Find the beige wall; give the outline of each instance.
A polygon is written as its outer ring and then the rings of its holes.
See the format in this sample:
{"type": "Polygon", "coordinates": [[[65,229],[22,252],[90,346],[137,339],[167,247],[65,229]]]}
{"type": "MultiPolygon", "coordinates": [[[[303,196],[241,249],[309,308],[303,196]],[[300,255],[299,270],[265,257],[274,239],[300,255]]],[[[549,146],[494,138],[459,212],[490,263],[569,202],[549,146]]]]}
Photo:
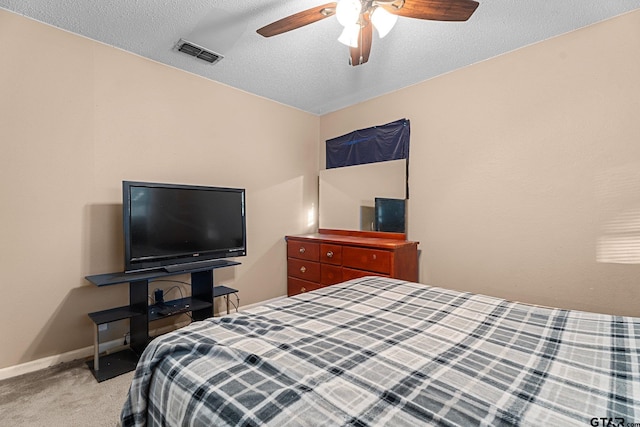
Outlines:
{"type": "Polygon", "coordinates": [[[216,284],[227,283],[239,289],[242,304],[250,304],[286,294],[285,234],[312,231],[317,225],[309,222],[308,212],[317,208],[317,153],[319,118],[147,60],[0,10],[0,149],[0,269],[2,273],[0,323],[0,368],[89,346],[92,342],[92,325],[86,313],[128,303],[126,284],[99,289],[85,281],[83,276],[123,269],[121,210],[121,181],[125,179],[240,187],[247,188],[248,256],[239,259],[243,266],[216,271],[216,284]]]}
{"type": "Polygon", "coordinates": [[[412,125],[410,172],[409,237],[421,241],[421,282],[548,305],[639,316],[639,265],[618,263],[639,261],[640,223],[640,124],[637,120],[640,95],[640,12],[633,13],[550,40],[319,118],[135,56],[0,10],[0,148],[0,260],[3,308],[0,313],[0,368],[88,346],[92,341],[91,323],[85,313],[127,303],[126,285],[98,289],[84,281],[83,276],[122,269],[120,182],[126,179],[247,187],[249,255],[240,267],[218,271],[215,281],[239,287],[243,305],[286,294],[284,235],[315,229],[318,163],[324,164],[324,140],[350,131],[407,117],[412,125]]]}
{"type": "MultiPolygon", "coordinates": [[[[409,238],[421,242],[420,274],[421,282],[552,306],[640,316],[640,265],[618,262],[640,262],[640,78],[640,12],[635,12],[525,48],[322,117],[320,141],[358,129],[407,117],[411,120],[409,238]]],[[[324,146],[321,142],[319,153],[324,169],[324,146]]]]}

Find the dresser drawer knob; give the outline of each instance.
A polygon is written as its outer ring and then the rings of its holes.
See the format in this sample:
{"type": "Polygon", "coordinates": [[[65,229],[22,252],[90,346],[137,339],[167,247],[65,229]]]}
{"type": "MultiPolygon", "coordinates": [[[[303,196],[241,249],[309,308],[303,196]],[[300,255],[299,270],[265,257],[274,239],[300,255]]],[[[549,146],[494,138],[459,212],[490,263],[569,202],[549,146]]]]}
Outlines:
{"type": "Polygon", "coordinates": [[[300,272],[303,273],[307,272],[306,271],[306,267],[305,266],[301,266],[300,268],[300,272]]]}
{"type": "Polygon", "coordinates": [[[304,293],[305,291],[306,293],[306,288],[305,287],[301,287],[300,292],[304,293]]]}
{"type": "Polygon", "coordinates": [[[376,254],[373,254],[372,256],[373,260],[376,260],[377,258],[376,254]]]}
{"type": "Polygon", "coordinates": [[[305,249],[304,247],[300,247],[299,252],[300,254],[304,254],[306,250],[305,249]]]}
{"type": "Polygon", "coordinates": [[[328,251],[330,252],[327,252],[326,256],[329,258],[332,258],[334,254],[332,251],[328,251]]]}

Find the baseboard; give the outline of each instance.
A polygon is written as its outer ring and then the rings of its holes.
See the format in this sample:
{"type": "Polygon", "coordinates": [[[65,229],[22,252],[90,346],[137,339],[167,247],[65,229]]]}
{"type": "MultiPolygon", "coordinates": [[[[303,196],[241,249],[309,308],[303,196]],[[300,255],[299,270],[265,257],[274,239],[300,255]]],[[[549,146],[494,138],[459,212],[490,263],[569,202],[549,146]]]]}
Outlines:
{"type": "MultiPolygon", "coordinates": [[[[87,347],[60,354],[39,359],[21,364],[0,369],[0,380],[17,376],[47,368],[58,364],[68,362],[79,359],[88,357],[93,354],[93,346],[87,347]]],[[[117,340],[119,345],[122,344],[121,340],[117,340]]]]}
{"type": "MultiPolygon", "coordinates": [[[[83,348],[67,352],[4,368],[0,368],[0,380],[6,379],[33,372],[53,366],[62,363],[70,362],[74,360],[82,359],[92,357],[94,351],[93,346],[88,346],[83,348]]],[[[117,351],[123,347],[123,340],[120,338],[115,340],[104,342],[100,344],[100,349],[101,353],[107,353],[117,351]]],[[[156,336],[187,325],[190,322],[182,322],[177,324],[155,329],[149,331],[150,336],[156,336]]],[[[279,300],[286,297],[279,297],[268,300],[240,307],[240,310],[252,308],[279,300]]]]}
{"type": "MultiPolygon", "coordinates": [[[[242,310],[245,310],[275,302],[281,300],[285,298],[287,298],[287,296],[282,296],[278,297],[263,301],[256,303],[246,305],[242,305],[239,309],[239,312],[242,312],[242,310]]],[[[229,314],[234,314],[235,312],[233,307],[231,307],[231,313],[229,314]]]]}

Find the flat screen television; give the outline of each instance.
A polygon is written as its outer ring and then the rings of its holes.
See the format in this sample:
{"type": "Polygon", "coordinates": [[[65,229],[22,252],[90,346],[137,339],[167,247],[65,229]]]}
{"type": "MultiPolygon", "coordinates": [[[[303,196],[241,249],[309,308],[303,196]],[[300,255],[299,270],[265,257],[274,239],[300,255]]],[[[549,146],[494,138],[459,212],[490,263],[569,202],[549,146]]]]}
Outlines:
{"type": "Polygon", "coordinates": [[[123,219],[125,254],[125,272],[132,272],[160,269],[175,271],[212,264],[221,258],[246,256],[246,224],[245,189],[127,181],[123,181],[123,219]]]}
{"type": "Polygon", "coordinates": [[[406,203],[405,199],[380,198],[376,197],[375,202],[374,227],[376,231],[405,233],[406,203]]]}

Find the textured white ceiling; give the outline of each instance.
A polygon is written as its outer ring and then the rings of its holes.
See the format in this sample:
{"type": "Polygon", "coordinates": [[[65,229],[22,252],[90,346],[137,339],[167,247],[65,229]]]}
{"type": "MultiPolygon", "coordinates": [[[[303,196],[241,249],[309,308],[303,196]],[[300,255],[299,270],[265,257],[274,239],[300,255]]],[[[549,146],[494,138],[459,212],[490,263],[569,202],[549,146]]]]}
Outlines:
{"type": "Polygon", "coordinates": [[[640,0],[479,0],[479,6],[468,22],[432,22],[400,17],[392,32],[382,40],[375,35],[369,63],[355,67],[348,65],[348,49],[337,41],[341,28],[334,17],[270,38],[264,38],[255,32],[258,28],[296,12],[329,2],[324,0],[27,0],[0,0],[0,7],[186,71],[316,114],[324,114],[545,39],[639,8],[640,0]],[[180,38],[189,39],[223,55],[224,59],[212,65],[176,51],[173,47],[180,38]]]}

